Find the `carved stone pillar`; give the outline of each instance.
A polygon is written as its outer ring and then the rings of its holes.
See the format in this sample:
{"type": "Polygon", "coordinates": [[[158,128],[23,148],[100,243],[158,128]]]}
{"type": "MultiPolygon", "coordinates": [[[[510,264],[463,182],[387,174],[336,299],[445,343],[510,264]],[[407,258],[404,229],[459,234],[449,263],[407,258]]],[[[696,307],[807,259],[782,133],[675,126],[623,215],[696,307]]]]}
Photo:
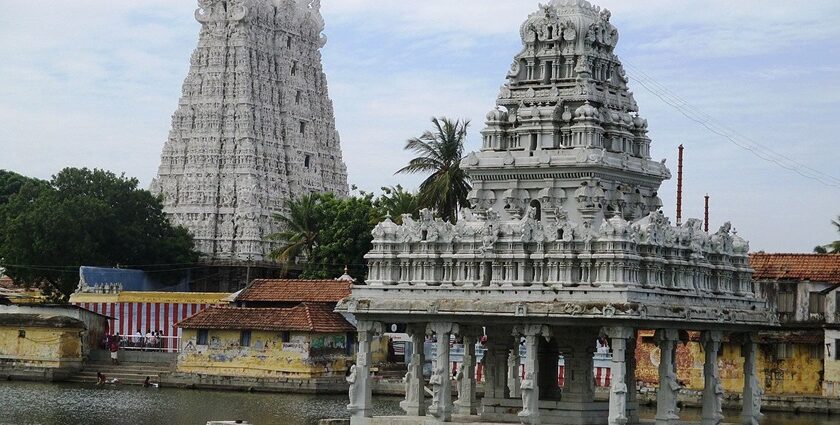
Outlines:
{"type": "Polygon", "coordinates": [[[464,347],[464,359],[459,373],[460,377],[458,384],[458,400],[454,403],[457,413],[463,415],[473,415],[477,414],[476,386],[476,377],[475,372],[476,360],[475,345],[481,334],[481,328],[475,329],[460,329],[464,347]]]}
{"type": "Polygon", "coordinates": [[[763,389],[756,370],[756,362],[757,346],[755,336],[751,334],[745,336],[744,342],[742,346],[742,354],[744,358],[744,386],[742,400],[743,407],[741,416],[743,425],[758,425],[760,420],[763,416],[761,412],[761,405],[763,393],[763,389]]]}
{"type": "Polygon", "coordinates": [[[636,382],[636,354],[637,334],[634,330],[632,338],[628,340],[627,347],[625,351],[625,358],[626,370],[625,381],[628,388],[627,400],[628,420],[628,424],[637,424],[640,422],[638,400],[638,392],[636,382]]]}
{"type": "Polygon", "coordinates": [[[704,388],[702,402],[702,425],[718,425],[723,421],[722,407],[723,389],[721,385],[719,371],[717,361],[717,355],[721,345],[722,337],[722,333],[718,331],[704,331],[701,336],[701,342],[705,353],[704,374],[704,388]]]}
{"type": "Polygon", "coordinates": [[[520,398],[520,388],[521,378],[520,371],[521,359],[519,353],[519,334],[514,337],[514,342],[508,352],[507,363],[507,376],[508,398],[520,398]]]}
{"type": "Polygon", "coordinates": [[[425,324],[413,324],[408,326],[407,331],[411,337],[413,350],[407,373],[404,379],[405,390],[406,394],[404,401],[400,402],[400,407],[405,411],[407,416],[425,416],[425,383],[423,377],[423,368],[425,361],[425,355],[424,351],[426,328],[425,324]]]}
{"type": "Polygon", "coordinates": [[[657,411],[655,419],[655,425],[672,425],[677,423],[679,419],[677,412],[677,396],[679,389],[679,385],[676,378],[676,372],[674,366],[674,356],[676,344],[678,340],[678,331],[674,329],[661,329],[656,331],[655,336],[655,340],[659,346],[660,350],[659,379],[659,386],[657,394],[657,411]]]}
{"type": "Polygon", "coordinates": [[[565,388],[563,394],[563,400],[581,403],[588,403],[594,401],[594,388],[595,388],[593,371],[594,367],[595,337],[592,333],[586,332],[580,334],[568,339],[571,346],[564,351],[565,367],[565,388]]]}
{"type": "Polygon", "coordinates": [[[371,406],[372,390],[371,386],[372,382],[370,373],[371,361],[371,342],[374,335],[382,333],[382,324],[378,322],[364,321],[360,320],[357,325],[358,334],[356,363],[351,368],[351,374],[346,378],[350,385],[349,394],[349,403],[347,407],[351,414],[351,425],[361,425],[366,423],[366,418],[372,417],[371,406]]]}
{"type": "Polygon", "coordinates": [[[551,339],[551,330],[548,326],[534,325],[525,325],[527,326],[516,327],[513,332],[517,339],[521,335],[525,337],[526,356],[525,361],[525,376],[521,383],[521,395],[523,402],[523,410],[517,415],[523,424],[537,425],[541,423],[540,419],[539,402],[540,397],[539,374],[539,356],[540,342],[543,337],[551,339]]]}
{"type": "Polygon", "coordinates": [[[442,322],[434,322],[427,325],[427,333],[435,335],[437,340],[436,345],[437,348],[435,365],[430,383],[433,389],[433,400],[428,413],[433,416],[440,422],[449,422],[453,411],[453,407],[451,395],[451,376],[449,368],[450,362],[450,336],[454,333],[458,333],[458,324],[442,322]]]}
{"type": "Polygon", "coordinates": [[[608,424],[611,425],[624,425],[629,422],[627,411],[628,394],[629,390],[626,380],[627,367],[626,364],[626,359],[627,341],[635,336],[633,329],[625,327],[613,327],[611,328],[606,328],[605,332],[610,339],[610,344],[612,351],[612,358],[611,371],[612,381],[610,390],[608,424]]]}

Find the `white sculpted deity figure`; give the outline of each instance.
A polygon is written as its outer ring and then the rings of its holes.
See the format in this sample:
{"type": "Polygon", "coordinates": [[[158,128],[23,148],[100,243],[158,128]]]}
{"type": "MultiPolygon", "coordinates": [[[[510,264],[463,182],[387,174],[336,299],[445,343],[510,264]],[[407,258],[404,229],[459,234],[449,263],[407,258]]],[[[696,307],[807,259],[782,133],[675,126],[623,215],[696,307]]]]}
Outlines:
{"type": "Polygon", "coordinates": [[[520,384],[521,396],[523,403],[523,410],[517,415],[522,418],[529,418],[532,414],[531,408],[533,401],[535,385],[533,373],[528,371],[520,384]]]}
{"type": "Polygon", "coordinates": [[[346,381],[350,384],[349,387],[348,394],[350,403],[348,405],[348,409],[355,407],[357,375],[357,368],[355,364],[351,366],[349,375],[346,377],[346,381]]]}
{"type": "Polygon", "coordinates": [[[443,391],[443,387],[446,380],[446,371],[443,365],[438,365],[434,371],[430,379],[430,383],[432,387],[432,402],[429,409],[429,413],[433,416],[438,417],[442,406],[440,406],[440,399],[441,391],[443,391]]]}
{"type": "Polygon", "coordinates": [[[723,405],[724,389],[721,383],[719,381],[715,386],[715,413],[716,411],[715,417],[720,421],[724,420],[723,409],[723,405]]]}
{"type": "Polygon", "coordinates": [[[460,400],[461,400],[463,394],[463,389],[462,387],[464,379],[464,368],[462,367],[460,368],[459,368],[455,376],[456,385],[456,389],[459,401],[460,400]]]}
{"type": "Polygon", "coordinates": [[[405,403],[410,406],[418,404],[419,387],[420,383],[415,373],[415,367],[419,362],[419,355],[414,354],[410,363],[409,363],[407,372],[403,379],[405,394],[405,403]]]}

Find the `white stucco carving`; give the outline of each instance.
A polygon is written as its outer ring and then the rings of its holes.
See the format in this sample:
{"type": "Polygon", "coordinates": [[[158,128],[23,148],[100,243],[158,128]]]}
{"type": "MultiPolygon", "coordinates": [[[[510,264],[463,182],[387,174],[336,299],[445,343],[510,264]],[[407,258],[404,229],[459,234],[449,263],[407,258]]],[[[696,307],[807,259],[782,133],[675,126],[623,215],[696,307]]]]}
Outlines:
{"type": "Polygon", "coordinates": [[[160,168],[151,188],[154,193],[163,195],[165,210],[173,224],[185,226],[194,235],[198,249],[211,259],[262,260],[272,245],[264,237],[278,230],[272,214],[283,211],[289,198],[312,192],[332,192],[345,196],[348,190],[346,173],[319,50],[327,40],[321,33],[324,27],[319,1],[287,0],[199,0],[196,18],[202,25],[197,48],[193,52],[179,105],[172,117],[171,131],[162,151],[160,168]]]}

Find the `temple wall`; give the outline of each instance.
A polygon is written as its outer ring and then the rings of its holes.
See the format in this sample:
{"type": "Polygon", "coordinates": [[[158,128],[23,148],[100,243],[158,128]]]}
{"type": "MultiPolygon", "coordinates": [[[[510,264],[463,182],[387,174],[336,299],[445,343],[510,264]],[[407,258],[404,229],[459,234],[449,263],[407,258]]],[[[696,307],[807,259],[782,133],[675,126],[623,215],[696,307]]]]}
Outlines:
{"type": "MultiPolygon", "coordinates": [[[[812,344],[790,344],[792,352],[788,359],[774,359],[775,346],[771,344],[760,344],[757,359],[757,370],[766,394],[776,394],[819,395],[823,393],[820,383],[823,366],[822,359],[812,358],[812,344]]],[[[677,348],[677,377],[686,390],[702,391],[704,386],[703,371],[704,354],[700,344],[694,340],[686,344],[680,343],[677,348]]],[[[743,365],[740,345],[728,342],[723,344],[718,363],[720,371],[721,382],[726,392],[733,393],[741,393],[744,384],[743,365]]],[[[646,386],[653,387],[658,386],[659,349],[649,337],[639,337],[636,350],[637,365],[636,380],[646,386]]],[[[833,367],[834,377],[840,377],[840,360],[833,367]]],[[[826,361],[826,377],[829,368],[826,361]]]]}
{"type": "MultiPolygon", "coordinates": [[[[347,349],[347,336],[343,333],[331,334],[292,332],[288,335],[289,341],[284,341],[282,332],[252,331],[250,347],[240,347],[241,330],[208,330],[208,345],[197,345],[197,329],[183,329],[180,351],[178,357],[176,371],[182,373],[188,373],[244,377],[290,377],[303,378],[344,376],[355,353],[347,349]]],[[[388,337],[382,337],[373,341],[372,359],[375,364],[384,362],[387,357],[388,337]]]]}
{"type": "Polygon", "coordinates": [[[81,336],[84,328],[59,328],[55,329],[40,327],[31,327],[24,324],[18,326],[6,326],[0,327],[0,378],[9,376],[21,379],[43,379],[50,380],[54,377],[65,376],[80,369],[82,362],[82,350],[83,346],[81,336]],[[24,331],[26,336],[21,336],[20,331],[24,331]]]}
{"type": "Polygon", "coordinates": [[[292,332],[289,336],[289,341],[284,343],[281,332],[252,331],[250,347],[240,347],[240,330],[208,330],[208,345],[197,345],[197,329],[184,329],[181,348],[178,358],[176,370],[180,372],[229,376],[270,377],[286,376],[297,377],[333,376],[344,375],[349,357],[346,353],[346,334],[315,334],[292,332]]]}

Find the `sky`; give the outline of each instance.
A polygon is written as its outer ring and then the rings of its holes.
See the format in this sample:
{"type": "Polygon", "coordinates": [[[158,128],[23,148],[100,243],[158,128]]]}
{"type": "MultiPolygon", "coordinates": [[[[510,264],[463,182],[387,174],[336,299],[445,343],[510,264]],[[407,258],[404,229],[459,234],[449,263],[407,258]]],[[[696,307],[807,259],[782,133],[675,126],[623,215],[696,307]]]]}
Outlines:
{"type": "MultiPolygon", "coordinates": [[[[684,217],[703,217],[703,195],[711,195],[711,230],[729,220],[756,252],[805,252],[839,237],[830,222],[840,214],[840,188],[820,183],[762,159],[688,117],[653,93],[660,86],[737,135],[739,143],[758,143],[760,156],[776,154],[840,180],[840,24],[840,1],[812,0],[804,3],[785,0],[603,0],[594,3],[610,9],[620,35],[617,53],[626,66],[641,115],[648,119],[654,159],[666,158],[675,176],[677,145],[686,146],[684,217]]],[[[103,168],[137,178],[145,188],[154,176],[200,28],[193,16],[195,0],[0,0],[0,164],[0,168],[43,179],[68,166],[103,168]]],[[[422,176],[393,175],[412,156],[403,150],[404,142],[429,128],[432,115],[471,119],[468,151],[477,150],[485,114],[492,108],[513,56],[520,51],[519,27],[539,2],[524,0],[474,0],[409,2],[394,0],[321,0],[329,43],[321,50],[350,183],[368,191],[398,184],[416,189],[422,176]]],[[[667,214],[674,217],[676,178],[664,183],[661,192],[667,214]]]]}

